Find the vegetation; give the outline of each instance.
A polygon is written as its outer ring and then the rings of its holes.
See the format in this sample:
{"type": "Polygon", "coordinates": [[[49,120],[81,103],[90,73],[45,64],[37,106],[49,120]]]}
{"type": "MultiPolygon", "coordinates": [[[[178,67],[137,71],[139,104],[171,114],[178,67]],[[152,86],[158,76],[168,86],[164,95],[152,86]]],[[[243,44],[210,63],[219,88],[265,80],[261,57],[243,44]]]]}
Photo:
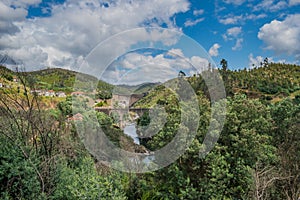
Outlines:
{"type": "Polygon", "coordinates": [[[289,64],[271,63],[270,64],[266,63],[264,67],[254,68],[251,70],[228,71],[228,83],[234,92],[243,92],[251,97],[255,97],[267,99],[273,99],[277,97],[287,97],[300,90],[300,66],[292,65],[289,64]]]}
{"type": "MultiPolygon", "coordinates": [[[[62,91],[71,91],[71,82],[74,72],[50,70],[28,73],[16,73],[1,67],[1,81],[11,83],[11,77],[18,75],[20,83],[11,88],[0,88],[0,199],[254,199],[258,200],[267,199],[284,199],[297,200],[300,196],[300,93],[300,66],[264,62],[262,67],[246,70],[230,71],[226,60],[222,60],[219,71],[223,78],[227,94],[227,107],[226,120],[220,136],[212,133],[209,137],[219,137],[215,147],[205,158],[198,156],[204,147],[202,143],[206,136],[208,127],[211,122],[211,104],[207,87],[203,79],[199,74],[191,77],[182,76],[193,88],[197,96],[200,118],[196,136],[184,154],[172,164],[157,171],[141,174],[122,173],[109,168],[90,154],[84,146],[73,122],[68,119],[81,110],[73,110],[71,97],[61,100],[55,108],[46,110],[40,106],[44,100],[38,96],[30,94],[29,90],[34,87],[43,85],[47,88],[56,88],[62,91]]],[[[193,126],[179,126],[181,117],[188,117],[180,110],[180,106],[189,107],[188,103],[180,104],[172,91],[161,85],[147,90],[149,94],[134,105],[138,107],[146,108],[158,106],[164,108],[166,120],[164,125],[157,134],[141,139],[141,145],[152,151],[162,148],[171,141],[180,129],[180,134],[188,134],[193,126]]],[[[136,144],[115,125],[114,116],[109,116],[103,113],[96,113],[96,118],[99,124],[113,144],[127,151],[142,152],[142,147],[136,144]]],[[[151,123],[155,125],[161,122],[151,118],[151,113],[147,112],[138,121],[139,134],[143,134],[143,128],[151,123]]],[[[100,81],[99,94],[103,99],[110,98],[113,86],[100,81]]],[[[83,114],[83,128],[92,132],[94,126],[84,120],[93,117],[94,111],[88,111],[83,114]]],[[[83,109],[88,102],[81,96],[77,102],[83,109]]],[[[218,122],[214,122],[214,127],[218,126],[218,122]]],[[[158,160],[169,158],[154,158],[158,160]]],[[[212,71],[205,71],[208,75],[212,71]]]]}

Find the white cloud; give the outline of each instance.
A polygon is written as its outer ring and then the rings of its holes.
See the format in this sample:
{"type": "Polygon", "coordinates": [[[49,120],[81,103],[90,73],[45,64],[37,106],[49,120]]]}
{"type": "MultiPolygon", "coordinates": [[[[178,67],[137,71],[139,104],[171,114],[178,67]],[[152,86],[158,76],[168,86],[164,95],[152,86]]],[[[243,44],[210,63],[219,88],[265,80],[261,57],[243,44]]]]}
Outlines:
{"type": "Polygon", "coordinates": [[[248,20],[253,20],[262,19],[267,17],[267,15],[263,13],[256,15],[254,14],[246,15],[244,18],[248,20]]]}
{"type": "MultiPolygon", "coordinates": [[[[199,18],[195,20],[189,19],[184,23],[184,25],[185,27],[189,27],[194,26],[201,22],[205,20],[205,18],[201,17],[203,18],[199,18]]],[[[204,10],[202,9],[198,10],[194,10],[193,13],[194,16],[198,16],[204,14],[204,10]]]]}
{"type": "Polygon", "coordinates": [[[238,38],[236,41],[236,43],[234,47],[232,47],[232,50],[237,51],[235,50],[240,50],[242,48],[243,38],[238,38]]]}
{"type": "Polygon", "coordinates": [[[218,50],[221,46],[217,43],[215,43],[209,50],[210,57],[211,56],[218,56],[219,55],[219,51],[218,50]]]}
{"type": "Polygon", "coordinates": [[[253,56],[252,52],[248,57],[249,59],[249,68],[257,67],[261,66],[261,62],[262,63],[264,59],[262,56],[258,56],[254,57],[253,56]]]}
{"type": "Polygon", "coordinates": [[[234,27],[227,29],[226,33],[222,35],[222,36],[225,41],[230,41],[235,40],[235,44],[231,49],[234,51],[243,49],[242,48],[243,38],[240,37],[242,33],[242,27],[238,26],[237,26],[235,27],[234,27]]]}
{"type": "Polygon", "coordinates": [[[267,15],[263,13],[261,14],[256,15],[254,14],[235,15],[231,14],[225,16],[221,18],[219,18],[219,22],[222,24],[226,25],[233,24],[238,24],[243,23],[247,20],[251,20],[253,21],[267,17],[267,15]]]}
{"type": "MultiPolygon", "coordinates": [[[[176,28],[173,23],[172,18],[176,13],[185,12],[189,10],[189,2],[186,0],[176,0],[162,1],[158,0],[150,1],[127,1],[119,0],[104,6],[96,0],[90,0],[88,5],[86,1],[70,0],[61,5],[52,5],[51,9],[52,16],[45,18],[25,19],[27,12],[25,8],[32,4],[38,4],[41,0],[28,0],[24,1],[18,0],[5,0],[8,4],[0,3],[0,44],[0,54],[8,54],[15,57],[20,55],[20,49],[25,49],[33,56],[38,56],[36,49],[42,50],[42,55],[34,64],[30,56],[22,56],[24,64],[30,69],[46,65],[53,67],[70,67],[71,63],[76,63],[77,58],[85,55],[100,42],[117,33],[130,29],[148,25],[157,27],[165,23],[168,28],[176,28]],[[9,19],[3,19],[2,12],[8,9],[7,13],[13,15],[9,19]],[[7,30],[9,26],[12,31],[1,34],[1,30],[7,30]],[[6,5],[15,5],[17,8],[13,10],[6,5]],[[14,15],[16,18],[11,22],[14,15]]],[[[162,32],[156,31],[146,32],[138,31],[138,35],[132,35],[131,38],[125,38],[125,41],[113,44],[106,50],[107,56],[111,52],[127,49],[133,42],[138,40],[145,41],[158,41],[162,40],[165,44],[172,44],[176,41],[169,32],[162,32]]]]}
{"type": "Polygon", "coordinates": [[[18,31],[19,30],[17,26],[14,25],[14,22],[19,21],[25,20],[25,19],[27,15],[27,10],[26,10],[23,8],[13,8],[6,4],[2,2],[0,2],[0,35],[1,37],[1,33],[8,33],[12,34],[18,31]]]}
{"type": "Polygon", "coordinates": [[[219,22],[225,25],[232,24],[236,24],[240,21],[243,20],[243,16],[242,15],[238,16],[234,16],[230,15],[232,16],[226,16],[222,19],[219,19],[219,22]]]}
{"type": "Polygon", "coordinates": [[[300,0],[289,0],[289,5],[293,6],[296,5],[300,4],[300,0]]]}
{"type": "Polygon", "coordinates": [[[242,47],[243,38],[240,37],[242,33],[242,27],[233,27],[228,29],[227,29],[226,33],[222,35],[223,39],[226,41],[230,41],[235,40],[236,42],[235,41],[235,46],[232,47],[232,50],[240,50],[242,47]]]}
{"type": "Polygon", "coordinates": [[[203,21],[204,21],[204,18],[200,18],[196,20],[192,20],[190,19],[185,22],[184,25],[186,27],[194,26],[203,21]]]}
{"type": "Polygon", "coordinates": [[[172,49],[169,51],[161,54],[155,55],[151,55],[148,53],[143,53],[131,52],[127,54],[119,60],[114,62],[107,69],[102,76],[102,79],[108,82],[115,84],[127,84],[134,85],[139,84],[145,82],[164,82],[173,78],[177,77],[179,71],[181,70],[185,71],[187,75],[193,75],[190,73],[200,72],[207,68],[209,61],[205,58],[197,56],[192,56],[191,58],[185,57],[181,49],[172,49]]]}
{"type": "Polygon", "coordinates": [[[180,57],[184,57],[184,54],[182,50],[180,49],[176,49],[172,48],[174,49],[169,50],[168,54],[172,56],[175,55],[179,56],[180,57]]]}
{"type": "Polygon", "coordinates": [[[223,0],[224,2],[228,4],[241,5],[246,1],[244,0],[223,0]]]}
{"type": "Polygon", "coordinates": [[[204,10],[202,9],[198,10],[194,10],[193,12],[193,15],[196,16],[204,14],[204,10]]]}
{"type": "Polygon", "coordinates": [[[300,59],[300,23],[299,25],[300,18],[300,14],[294,14],[296,15],[291,15],[286,18],[286,19],[282,21],[274,20],[269,23],[262,26],[259,31],[258,36],[259,39],[263,40],[266,45],[266,48],[270,50],[274,50],[275,52],[280,53],[292,55],[296,57],[298,59],[300,59]]]}
{"type": "Polygon", "coordinates": [[[234,27],[227,29],[227,34],[228,36],[237,37],[240,33],[241,35],[242,29],[241,27],[240,27],[234,27]]]}
{"type": "Polygon", "coordinates": [[[37,5],[43,1],[41,0],[2,0],[3,3],[9,6],[12,6],[18,8],[26,8],[31,5],[37,5]]]}
{"type": "MultiPolygon", "coordinates": [[[[196,66],[196,71],[198,71],[198,73],[206,69],[207,69],[208,65],[209,65],[209,61],[205,58],[203,58],[198,56],[194,56],[190,58],[190,62],[195,68],[196,66]]],[[[192,75],[191,73],[190,75],[192,75]]]]}
{"type": "MultiPolygon", "coordinates": [[[[250,53],[248,57],[249,59],[249,68],[257,67],[261,67],[264,61],[264,60],[266,57],[260,56],[258,56],[254,57],[252,53],[251,54],[250,53]]],[[[280,60],[274,61],[273,57],[268,57],[267,56],[268,60],[269,63],[273,62],[280,63],[284,63],[287,61],[285,60],[280,60]]]]}
{"type": "Polygon", "coordinates": [[[288,5],[286,1],[282,0],[278,1],[274,0],[263,0],[263,1],[256,5],[254,5],[253,10],[256,11],[264,10],[273,12],[286,8],[288,5]]]}

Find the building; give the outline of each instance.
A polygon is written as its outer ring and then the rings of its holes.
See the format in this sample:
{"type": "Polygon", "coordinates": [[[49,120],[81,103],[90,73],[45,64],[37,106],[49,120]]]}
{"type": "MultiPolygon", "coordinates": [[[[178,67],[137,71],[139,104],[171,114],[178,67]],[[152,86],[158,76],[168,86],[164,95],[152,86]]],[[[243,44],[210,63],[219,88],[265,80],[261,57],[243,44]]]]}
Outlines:
{"type": "Polygon", "coordinates": [[[51,98],[52,97],[56,96],[55,92],[53,90],[49,90],[49,94],[51,98]]]}
{"type": "Polygon", "coordinates": [[[13,76],[13,82],[19,82],[19,80],[17,76],[13,76]]]}
{"type": "Polygon", "coordinates": [[[45,93],[41,90],[31,90],[30,93],[38,96],[43,96],[44,94],[45,93]]]}
{"type": "Polygon", "coordinates": [[[45,92],[44,95],[44,96],[49,97],[54,97],[55,96],[55,92],[53,90],[49,90],[45,92]]]}
{"type": "Polygon", "coordinates": [[[66,97],[66,94],[65,93],[60,91],[61,92],[57,92],[56,95],[58,97],[66,97]]]}

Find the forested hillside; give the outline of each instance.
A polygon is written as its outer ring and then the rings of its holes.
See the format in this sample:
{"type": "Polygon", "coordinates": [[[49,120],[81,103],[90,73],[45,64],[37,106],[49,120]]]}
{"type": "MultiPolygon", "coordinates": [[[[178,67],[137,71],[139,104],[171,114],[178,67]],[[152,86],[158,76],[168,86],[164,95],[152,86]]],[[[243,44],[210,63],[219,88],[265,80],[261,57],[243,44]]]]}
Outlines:
{"type": "MultiPolygon", "coordinates": [[[[218,70],[223,78],[227,94],[227,104],[226,120],[220,135],[212,133],[209,137],[214,138],[219,137],[215,147],[203,158],[199,153],[206,147],[202,144],[211,121],[212,104],[205,82],[199,74],[183,78],[189,82],[195,92],[199,106],[199,125],[194,139],[183,155],[172,164],[156,171],[140,174],[120,172],[106,166],[106,162],[101,162],[87,151],[72,120],[72,102],[70,97],[65,98],[54,109],[44,110],[39,108],[40,99],[33,95],[23,94],[25,98],[21,98],[12,92],[6,92],[0,87],[0,199],[234,199],[269,199],[280,200],[284,199],[299,200],[300,194],[300,66],[285,64],[268,63],[264,66],[248,70],[231,71],[224,67],[218,70]]],[[[183,113],[179,106],[188,106],[188,104],[180,104],[172,92],[162,85],[153,87],[147,86],[148,95],[136,103],[135,107],[151,107],[158,105],[166,111],[166,124],[157,134],[141,139],[141,145],[134,144],[132,139],[123,134],[122,130],[114,123],[114,118],[103,113],[97,113],[96,117],[102,129],[114,145],[131,152],[154,151],[163,147],[171,141],[179,130],[184,134],[189,134],[191,127],[179,125],[183,113]]],[[[37,86],[72,92],[71,84],[74,79],[75,72],[49,69],[41,72],[29,72],[30,77],[34,77],[34,84],[29,84],[31,79],[27,79],[21,87],[37,86]]],[[[143,134],[143,128],[151,123],[154,127],[159,121],[153,120],[147,112],[137,120],[139,134],[143,134]]],[[[28,77],[28,74],[14,72],[0,67],[1,81],[13,82],[13,76],[28,77]]],[[[104,99],[110,98],[113,88],[110,84],[100,82],[101,86],[99,94],[104,99]]],[[[94,111],[89,111],[80,116],[89,131],[95,126],[88,123],[94,111]]],[[[213,131],[219,126],[218,122],[213,121],[213,131]]],[[[82,108],[87,103],[83,97],[77,97],[82,99],[82,108]]]]}
{"type": "Polygon", "coordinates": [[[295,95],[299,94],[300,88],[300,66],[287,64],[270,63],[269,65],[268,63],[263,67],[256,68],[249,70],[230,71],[229,73],[224,73],[223,77],[224,76],[228,76],[225,78],[228,79],[228,83],[234,92],[244,92],[251,95],[251,91],[253,95],[259,97],[265,97],[270,99],[276,97],[285,97],[290,96],[294,97],[295,95]]]}

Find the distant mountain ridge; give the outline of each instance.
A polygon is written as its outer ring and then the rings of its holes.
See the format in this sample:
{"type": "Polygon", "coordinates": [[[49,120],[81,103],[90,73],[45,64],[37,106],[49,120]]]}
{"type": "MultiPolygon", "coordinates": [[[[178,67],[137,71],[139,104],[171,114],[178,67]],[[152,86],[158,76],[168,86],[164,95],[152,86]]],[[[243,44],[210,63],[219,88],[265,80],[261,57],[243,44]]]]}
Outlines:
{"type": "Polygon", "coordinates": [[[141,94],[149,92],[150,90],[160,84],[162,83],[140,83],[142,84],[134,85],[126,85],[124,84],[115,86],[113,90],[114,93],[122,94],[126,95],[135,94],[141,94]]]}
{"type": "MultiPolygon", "coordinates": [[[[236,71],[218,69],[223,78],[226,91],[229,96],[235,93],[243,93],[252,98],[260,98],[268,100],[277,99],[289,96],[294,97],[300,94],[300,66],[290,64],[270,63],[268,66],[251,69],[235,70],[236,71]]],[[[73,89],[76,77],[81,77],[83,81],[78,80],[82,88],[90,88],[89,82],[85,82],[85,77],[88,79],[95,79],[97,82],[97,78],[89,75],[66,69],[56,68],[48,68],[46,69],[28,72],[21,72],[33,81],[37,89],[45,89],[70,93],[77,89],[73,89]]],[[[113,85],[100,80],[97,87],[98,96],[96,97],[103,99],[110,99],[113,94],[121,94],[125,95],[138,94],[142,94],[152,92],[154,88],[156,88],[162,83],[144,83],[137,85],[113,85]]],[[[198,90],[205,90],[205,81],[198,75],[189,77],[185,77],[197,93],[198,90]]],[[[6,67],[0,65],[0,76],[4,75],[12,80],[12,76],[17,76],[16,72],[6,67]]],[[[3,59],[9,61],[9,57],[2,58],[3,59]]]]}
{"type": "MultiPolygon", "coordinates": [[[[34,82],[34,87],[38,89],[44,89],[58,91],[63,91],[69,93],[77,90],[73,88],[76,80],[77,82],[83,89],[88,89],[90,86],[88,80],[98,81],[97,91],[98,89],[99,98],[107,99],[111,98],[112,93],[124,94],[141,94],[146,93],[154,87],[160,83],[144,83],[137,85],[133,86],[129,85],[119,85],[115,86],[98,79],[96,77],[86,74],[81,73],[67,69],[57,68],[47,68],[42,70],[30,71],[21,71],[25,69],[19,69],[19,73],[30,79],[33,84],[34,82]]],[[[2,75],[16,76],[17,72],[10,69],[5,66],[0,66],[0,74],[2,75]]]]}

